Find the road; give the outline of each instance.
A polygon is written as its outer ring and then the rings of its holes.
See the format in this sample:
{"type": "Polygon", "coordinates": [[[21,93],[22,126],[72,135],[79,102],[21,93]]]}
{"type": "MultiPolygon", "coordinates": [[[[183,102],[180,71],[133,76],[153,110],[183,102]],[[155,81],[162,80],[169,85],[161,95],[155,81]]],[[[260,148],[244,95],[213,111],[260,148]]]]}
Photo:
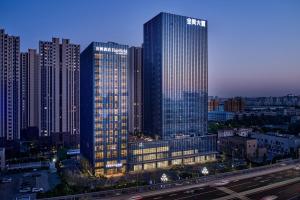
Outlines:
{"type": "Polygon", "coordinates": [[[292,200],[300,199],[300,170],[290,169],[283,171],[274,173],[256,177],[240,180],[236,180],[224,185],[218,186],[211,184],[208,186],[191,188],[183,190],[176,192],[165,193],[152,196],[150,195],[143,197],[143,200],[196,200],[203,199],[207,200],[212,199],[242,199],[248,200],[250,199],[259,200],[267,196],[274,195],[279,199],[285,200],[289,199],[292,200]]]}
{"type": "MultiPolygon", "coordinates": [[[[183,180],[179,182],[161,183],[145,186],[125,188],[123,189],[110,190],[62,196],[47,198],[42,199],[45,200],[72,200],[76,199],[123,200],[127,200],[132,199],[133,196],[141,196],[145,199],[173,199],[171,200],[180,199],[216,199],[220,198],[225,199],[250,199],[249,196],[277,188],[295,184],[300,181],[300,170],[298,171],[294,168],[300,164],[299,159],[282,163],[250,169],[231,172],[193,179],[183,180]],[[224,179],[228,180],[229,183],[220,187],[216,187],[214,184],[224,179]]],[[[290,191],[290,194],[298,192],[290,191]]]]}

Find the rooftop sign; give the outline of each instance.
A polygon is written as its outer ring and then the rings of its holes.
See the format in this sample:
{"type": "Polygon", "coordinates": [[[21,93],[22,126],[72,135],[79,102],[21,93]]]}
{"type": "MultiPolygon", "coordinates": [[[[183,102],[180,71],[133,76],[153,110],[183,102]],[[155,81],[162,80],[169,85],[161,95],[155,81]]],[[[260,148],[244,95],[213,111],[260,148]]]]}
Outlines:
{"type": "Polygon", "coordinates": [[[192,25],[204,27],[206,26],[206,21],[202,20],[200,20],[192,18],[187,18],[186,21],[188,25],[192,25]]]}
{"type": "Polygon", "coordinates": [[[107,52],[112,52],[116,54],[123,55],[127,55],[127,49],[116,48],[104,47],[99,46],[95,48],[96,51],[107,52]]]}

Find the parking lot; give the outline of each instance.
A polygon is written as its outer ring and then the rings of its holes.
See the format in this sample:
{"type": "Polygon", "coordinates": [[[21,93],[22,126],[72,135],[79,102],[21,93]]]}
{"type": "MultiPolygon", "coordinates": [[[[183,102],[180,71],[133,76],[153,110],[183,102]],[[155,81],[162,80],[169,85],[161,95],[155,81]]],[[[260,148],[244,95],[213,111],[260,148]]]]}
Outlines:
{"type": "Polygon", "coordinates": [[[18,173],[4,175],[0,177],[2,181],[4,178],[9,179],[11,178],[11,181],[7,181],[4,183],[1,182],[0,187],[0,193],[1,199],[9,200],[12,199],[17,199],[15,198],[21,195],[29,195],[34,198],[36,193],[39,192],[43,192],[48,190],[56,185],[59,181],[58,177],[56,173],[51,173],[50,174],[48,170],[32,170],[34,171],[18,173]]]}

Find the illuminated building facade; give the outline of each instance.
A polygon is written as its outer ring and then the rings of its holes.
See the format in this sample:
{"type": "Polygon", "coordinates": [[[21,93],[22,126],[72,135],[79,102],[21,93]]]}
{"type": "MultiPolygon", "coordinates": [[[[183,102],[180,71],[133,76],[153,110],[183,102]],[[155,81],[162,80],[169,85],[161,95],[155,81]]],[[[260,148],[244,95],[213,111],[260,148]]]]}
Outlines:
{"type": "Polygon", "coordinates": [[[170,139],[164,140],[142,141],[129,142],[128,147],[128,169],[135,172],[145,170],[149,170],[165,168],[176,165],[186,165],[203,163],[215,161],[217,152],[216,151],[217,146],[215,134],[209,136],[191,137],[183,139],[170,139]]]}
{"type": "Polygon", "coordinates": [[[80,146],[82,155],[88,160],[92,167],[96,176],[101,175],[109,176],[122,174],[126,172],[127,160],[128,114],[128,46],[110,42],[106,43],[96,42],[92,42],[81,54],[81,114],[81,144],[80,146]]]}
{"type": "Polygon", "coordinates": [[[202,136],[207,134],[207,113],[208,107],[207,103],[208,97],[208,89],[207,85],[208,70],[207,21],[199,19],[171,14],[165,13],[160,13],[152,19],[144,24],[143,62],[144,68],[144,129],[147,134],[157,134],[164,139],[180,136],[189,136],[193,137],[202,136]]]}

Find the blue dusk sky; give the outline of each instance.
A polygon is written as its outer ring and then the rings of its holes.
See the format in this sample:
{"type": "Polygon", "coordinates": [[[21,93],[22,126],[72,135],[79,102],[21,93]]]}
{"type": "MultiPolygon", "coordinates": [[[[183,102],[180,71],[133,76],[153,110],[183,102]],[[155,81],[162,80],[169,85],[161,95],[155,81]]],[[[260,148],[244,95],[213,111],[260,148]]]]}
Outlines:
{"type": "Polygon", "coordinates": [[[124,44],[139,46],[142,42],[143,24],[160,12],[166,12],[208,20],[209,28],[209,95],[214,95],[226,97],[231,96],[278,96],[290,93],[300,95],[300,0],[294,0],[207,0],[106,0],[23,0],[0,0],[0,27],[5,29],[8,34],[21,36],[21,50],[24,51],[28,48],[38,48],[38,40],[49,40],[53,37],[68,38],[74,43],[81,44],[81,51],[92,41],[112,41],[124,44]]]}

